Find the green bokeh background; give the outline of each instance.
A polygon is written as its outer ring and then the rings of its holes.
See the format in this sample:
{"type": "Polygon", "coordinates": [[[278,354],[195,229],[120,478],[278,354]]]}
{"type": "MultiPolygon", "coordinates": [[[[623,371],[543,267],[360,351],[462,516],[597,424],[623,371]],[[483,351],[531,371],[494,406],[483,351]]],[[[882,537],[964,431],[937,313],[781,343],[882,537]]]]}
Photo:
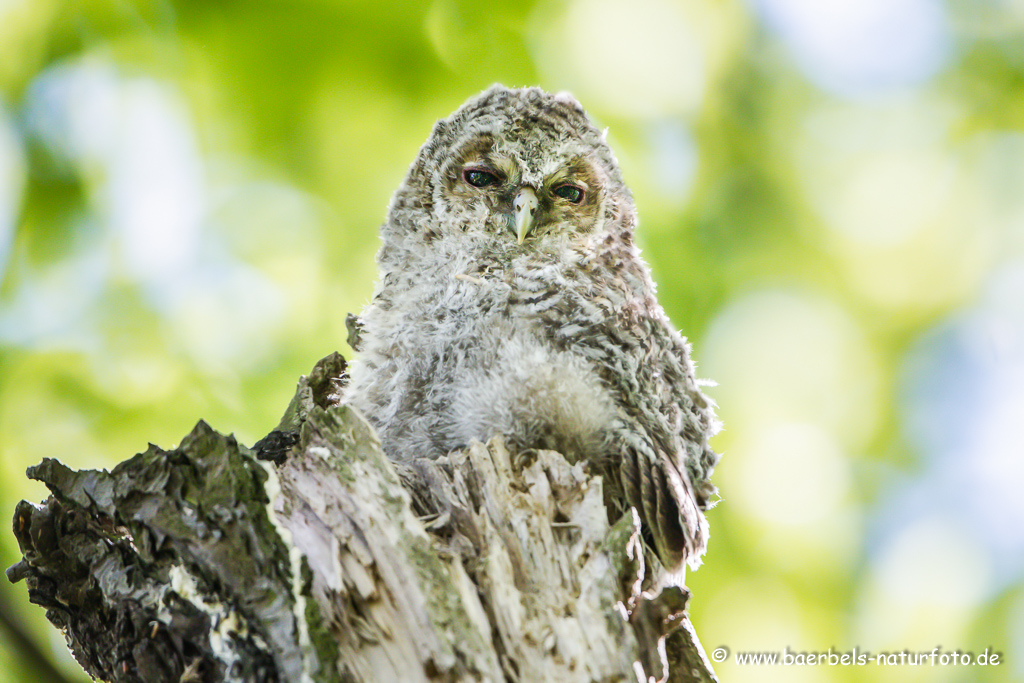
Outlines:
{"type": "MultiPolygon", "coordinates": [[[[715,667],[723,681],[1024,681],[1021,511],[984,482],[1024,484],[1024,441],[1006,437],[1005,424],[1024,425],[1021,383],[1024,285],[1012,276],[1024,258],[1024,13],[1021,2],[894,2],[938,13],[942,52],[920,73],[835,85],[762,8],[773,3],[732,0],[346,2],[339,0],[254,1],[0,0],[0,518],[21,499],[43,500],[47,491],[23,476],[26,467],[53,456],[76,468],[110,467],[153,443],[170,448],[201,418],[251,444],[276,425],[299,376],[333,349],[346,354],[345,314],[360,309],[372,293],[377,230],[389,200],[434,122],[493,82],[572,91],[607,131],[640,210],[642,245],[673,323],[693,342],[700,375],[711,378],[726,428],[714,443],[725,455],[715,476],[724,501],[709,514],[713,535],[704,568],[689,576],[694,623],[707,649],[752,650],[997,650],[1000,667],[740,667],[733,657],[715,667]],[[977,331],[993,349],[980,366],[943,353],[952,331],[977,331]],[[1000,389],[928,403],[955,384],[1000,389]],[[958,496],[935,472],[963,472],[958,496]],[[951,430],[966,442],[954,448],[938,436],[951,430]],[[989,433],[972,426],[1001,415],[989,433]]],[[[86,680],[22,586],[0,579],[0,681],[86,680]]],[[[0,560],[7,567],[20,557],[11,534],[1,533],[0,560]]]]}

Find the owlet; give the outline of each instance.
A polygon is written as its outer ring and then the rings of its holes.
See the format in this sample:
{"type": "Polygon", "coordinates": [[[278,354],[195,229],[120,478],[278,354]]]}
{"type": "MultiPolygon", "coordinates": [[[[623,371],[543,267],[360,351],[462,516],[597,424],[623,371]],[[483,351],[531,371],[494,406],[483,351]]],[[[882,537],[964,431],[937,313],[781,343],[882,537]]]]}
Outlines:
{"type": "Polygon", "coordinates": [[[611,149],[577,102],[569,95],[494,86],[437,123],[392,200],[381,233],[378,286],[361,319],[361,357],[353,364],[345,401],[359,408],[378,431],[386,454],[394,459],[433,458],[500,433],[512,449],[544,448],[559,451],[572,461],[583,458],[603,474],[607,500],[615,519],[631,505],[638,511],[645,534],[668,571],[699,564],[709,536],[704,513],[715,490],[708,478],[718,459],[707,443],[718,427],[712,404],[697,385],[687,343],[672,327],[655,297],[655,285],[634,241],[637,214],[611,149]]]}

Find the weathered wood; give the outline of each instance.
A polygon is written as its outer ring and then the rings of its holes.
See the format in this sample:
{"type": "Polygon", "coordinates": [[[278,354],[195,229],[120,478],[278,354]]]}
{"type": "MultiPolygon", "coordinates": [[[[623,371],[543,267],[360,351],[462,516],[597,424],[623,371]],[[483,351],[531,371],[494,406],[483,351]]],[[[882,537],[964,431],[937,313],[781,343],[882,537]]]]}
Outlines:
{"type": "Polygon", "coordinates": [[[10,580],[27,579],[30,600],[47,608],[48,619],[65,633],[74,656],[90,675],[107,681],[259,681],[300,680],[302,672],[314,666],[300,641],[289,546],[280,539],[269,516],[264,485],[268,478],[265,468],[231,437],[221,436],[201,421],[176,450],[166,451],[154,446],[111,470],[73,472],[52,458],[29,470],[29,477],[45,482],[53,495],[41,506],[22,501],[15,510],[14,529],[25,559],[8,570],[10,580]]]}
{"type": "Polygon", "coordinates": [[[7,571],[10,579],[27,581],[31,600],[48,608],[49,620],[63,630],[77,659],[90,674],[108,681],[525,681],[716,681],[685,615],[687,591],[663,584],[644,555],[635,514],[609,523],[600,478],[551,451],[508,452],[499,438],[435,460],[389,461],[370,427],[354,410],[336,404],[345,361],[332,355],[303,381],[281,424],[254,452],[201,424],[172,451],[152,447],[109,472],[73,472],[51,459],[29,471],[53,492],[44,505],[18,504],[14,527],[25,559],[7,571]]]}

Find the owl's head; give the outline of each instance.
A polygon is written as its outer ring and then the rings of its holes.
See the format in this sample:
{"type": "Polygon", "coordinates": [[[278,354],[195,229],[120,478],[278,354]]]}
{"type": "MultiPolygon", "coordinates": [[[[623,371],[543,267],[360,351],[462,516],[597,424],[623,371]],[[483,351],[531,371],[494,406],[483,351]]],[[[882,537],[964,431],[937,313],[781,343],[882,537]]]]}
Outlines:
{"type": "Polygon", "coordinates": [[[467,102],[448,118],[438,121],[394,198],[382,234],[384,240],[383,259],[391,246],[432,243],[441,238],[474,240],[510,251],[535,249],[547,243],[561,243],[576,238],[588,238],[612,230],[627,238],[635,221],[630,194],[623,183],[617,163],[601,132],[591,123],[580,104],[568,94],[550,94],[537,88],[511,89],[496,85],[467,102]]]}

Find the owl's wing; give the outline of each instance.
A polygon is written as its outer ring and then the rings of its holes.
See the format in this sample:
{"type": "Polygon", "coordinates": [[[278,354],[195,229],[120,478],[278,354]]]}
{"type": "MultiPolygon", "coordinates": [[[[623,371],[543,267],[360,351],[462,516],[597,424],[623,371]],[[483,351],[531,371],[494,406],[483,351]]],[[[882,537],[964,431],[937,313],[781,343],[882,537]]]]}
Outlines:
{"type": "Polygon", "coordinates": [[[693,566],[699,565],[699,559],[707,546],[707,523],[697,502],[693,487],[685,470],[679,467],[677,459],[663,452],[659,453],[652,449],[652,444],[641,432],[627,432],[622,440],[623,449],[619,469],[619,475],[626,502],[638,511],[646,534],[652,542],[663,565],[671,572],[687,561],[693,566]]]}
{"type": "Polygon", "coordinates": [[[697,386],[686,343],[669,325],[661,314],[645,320],[644,333],[634,348],[636,371],[631,378],[632,390],[620,398],[624,424],[617,436],[622,453],[618,473],[626,502],[637,509],[662,562],[670,571],[685,562],[698,567],[707,544],[708,528],[704,513],[716,491],[708,478],[719,457],[708,446],[708,440],[718,429],[711,402],[697,386]]]}

